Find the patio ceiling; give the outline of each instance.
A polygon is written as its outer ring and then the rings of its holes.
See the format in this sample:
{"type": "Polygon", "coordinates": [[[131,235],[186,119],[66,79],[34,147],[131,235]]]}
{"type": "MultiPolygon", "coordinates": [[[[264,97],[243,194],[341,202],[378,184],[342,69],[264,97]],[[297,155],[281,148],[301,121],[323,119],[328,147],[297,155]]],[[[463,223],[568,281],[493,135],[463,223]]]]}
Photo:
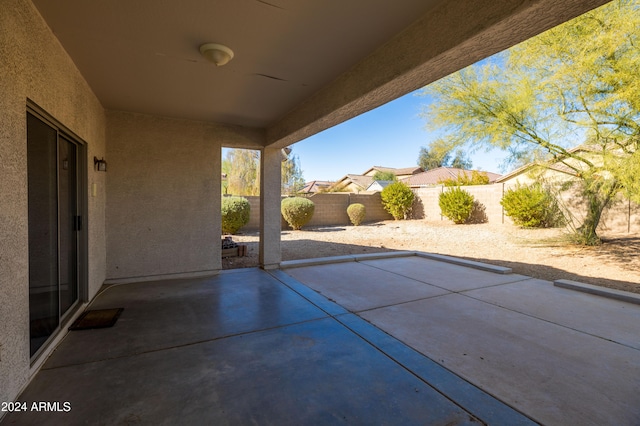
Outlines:
{"type": "Polygon", "coordinates": [[[106,109],[127,111],[266,129],[265,145],[284,146],[380,105],[471,63],[605,2],[601,0],[570,0],[565,2],[508,0],[451,1],[445,0],[397,0],[391,4],[388,0],[312,1],[288,0],[202,0],[166,1],[150,0],[97,2],[81,0],[33,0],[36,6],[106,109]],[[199,45],[209,42],[226,44],[235,52],[234,60],[218,69],[199,54],[199,45]]]}

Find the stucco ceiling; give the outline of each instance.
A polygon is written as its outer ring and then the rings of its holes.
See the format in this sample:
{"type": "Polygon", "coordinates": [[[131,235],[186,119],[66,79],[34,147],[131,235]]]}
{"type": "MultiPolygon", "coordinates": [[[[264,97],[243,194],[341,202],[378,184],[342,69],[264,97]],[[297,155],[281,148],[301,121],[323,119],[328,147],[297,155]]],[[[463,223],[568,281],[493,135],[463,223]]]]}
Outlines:
{"type": "Polygon", "coordinates": [[[276,148],[288,145],[398,97],[602,4],[608,0],[213,0],[112,0],[108,1],[68,0],[32,0],[106,109],[134,112],[264,129],[264,145],[276,148]],[[234,60],[222,67],[217,67],[200,56],[199,46],[210,42],[228,45],[235,53],[234,60]]]}
{"type": "Polygon", "coordinates": [[[302,0],[123,0],[101,1],[73,0],[35,0],[34,3],[92,88],[105,108],[258,127],[268,126],[433,7],[441,0],[325,0],[320,1],[302,0]],[[227,65],[218,67],[206,61],[199,53],[199,46],[208,42],[223,43],[235,51],[235,58],[227,65]]]}

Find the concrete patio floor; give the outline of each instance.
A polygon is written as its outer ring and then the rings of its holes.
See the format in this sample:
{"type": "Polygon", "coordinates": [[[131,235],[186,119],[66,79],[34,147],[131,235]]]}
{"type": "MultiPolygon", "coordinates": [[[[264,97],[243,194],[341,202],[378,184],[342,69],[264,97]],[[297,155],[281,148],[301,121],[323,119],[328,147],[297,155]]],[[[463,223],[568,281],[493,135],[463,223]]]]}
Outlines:
{"type": "Polygon", "coordinates": [[[640,425],[640,305],[573,291],[498,268],[492,272],[413,255],[394,257],[364,256],[309,263],[289,262],[286,269],[271,271],[252,269],[226,271],[212,278],[138,283],[109,287],[94,300],[90,309],[125,308],[113,328],[70,332],[18,400],[31,406],[32,401],[70,402],[71,411],[8,413],[1,424],[31,425],[120,424],[271,424],[275,425],[328,424],[452,425],[461,424],[640,425]]]}

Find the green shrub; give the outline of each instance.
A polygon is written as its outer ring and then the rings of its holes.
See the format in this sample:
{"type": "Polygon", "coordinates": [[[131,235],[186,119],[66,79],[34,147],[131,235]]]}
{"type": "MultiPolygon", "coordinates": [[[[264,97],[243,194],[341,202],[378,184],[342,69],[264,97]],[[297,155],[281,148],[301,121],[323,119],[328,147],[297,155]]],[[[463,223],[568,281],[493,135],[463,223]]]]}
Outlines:
{"type": "Polygon", "coordinates": [[[465,173],[461,173],[457,175],[457,178],[450,178],[438,181],[446,187],[456,186],[487,185],[490,180],[486,172],[482,172],[475,170],[471,171],[471,176],[469,176],[465,173]]]}
{"type": "Polygon", "coordinates": [[[222,232],[226,234],[233,234],[248,223],[250,218],[250,205],[248,200],[243,197],[223,197],[221,205],[222,221],[222,232]]]}
{"type": "Polygon", "coordinates": [[[295,230],[299,230],[304,225],[310,221],[313,216],[315,205],[312,201],[306,198],[297,197],[283,199],[281,205],[281,212],[284,218],[291,227],[295,230]]]}
{"type": "Polygon", "coordinates": [[[474,197],[468,192],[458,187],[453,187],[439,194],[439,205],[443,215],[457,224],[466,223],[469,219],[474,208],[474,197]]]}
{"type": "Polygon", "coordinates": [[[397,181],[390,184],[381,191],[381,197],[384,208],[393,216],[395,220],[406,219],[413,203],[415,195],[411,189],[404,183],[399,181],[397,181]]]}
{"type": "Polygon", "coordinates": [[[505,208],[505,214],[511,218],[516,225],[527,228],[546,227],[552,227],[561,225],[564,221],[564,218],[556,200],[549,190],[545,188],[540,184],[533,184],[528,186],[518,186],[514,189],[507,190],[500,203],[505,208]]]}
{"type": "Polygon", "coordinates": [[[366,209],[364,205],[359,203],[356,203],[349,205],[347,209],[347,213],[352,224],[356,226],[360,225],[364,220],[366,213],[366,209]]]}

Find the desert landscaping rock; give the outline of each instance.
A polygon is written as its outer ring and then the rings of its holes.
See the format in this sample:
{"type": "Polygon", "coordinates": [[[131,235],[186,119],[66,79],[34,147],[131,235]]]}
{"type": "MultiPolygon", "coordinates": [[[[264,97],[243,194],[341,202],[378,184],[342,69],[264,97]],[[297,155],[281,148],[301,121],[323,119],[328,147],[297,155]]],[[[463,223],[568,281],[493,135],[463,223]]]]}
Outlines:
{"type": "MultiPolygon", "coordinates": [[[[636,234],[614,234],[602,233],[604,242],[601,246],[586,247],[567,244],[564,239],[565,231],[561,229],[523,229],[507,224],[455,225],[445,221],[412,220],[408,221],[387,221],[357,226],[343,226],[308,228],[298,231],[282,231],[282,261],[394,251],[421,251],[445,255],[512,268],[514,273],[551,281],[562,279],[640,293],[640,236],[636,234]]],[[[248,256],[223,259],[223,268],[228,269],[258,266],[258,232],[233,235],[233,240],[248,245],[248,256]]]]}

